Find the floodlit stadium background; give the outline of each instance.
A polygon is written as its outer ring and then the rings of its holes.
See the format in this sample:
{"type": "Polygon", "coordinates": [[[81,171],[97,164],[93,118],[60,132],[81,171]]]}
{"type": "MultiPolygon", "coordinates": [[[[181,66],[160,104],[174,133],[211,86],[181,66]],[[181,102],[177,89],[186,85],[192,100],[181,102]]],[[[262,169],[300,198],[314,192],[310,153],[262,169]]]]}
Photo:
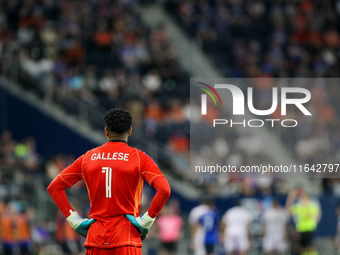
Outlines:
{"type": "MultiPolygon", "coordinates": [[[[188,214],[199,202],[201,198],[213,198],[220,215],[233,206],[236,199],[242,199],[243,203],[253,214],[251,254],[262,254],[259,224],[264,208],[274,196],[284,205],[287,193],[297,187],[304,187],[321,203],[322,217],[317,230],[317,246],[320,254],[332,254],[337,225],[336,209],[340,201],[340,182],[338,178],[304,178],[296,180],[280,179],[235,178],[225,179],[193,178],[189,170],[190,127],[189,122],[190,77],[231,77],[235,78],[258,77],[316,77],[337,78],[340,73],[339,59],[340,41],[339,29],[340,1],[253,1],[241,0],[219,1],[189,1],[87,0],[81,1],[33,0],[15,1],[0,1],[0,215],[10,213],[16,226],[19,212],[23,212],[29,220],[31,250],[40,254],[77,254],[82,252],[83,239],[71,232],[46,191],[47,185],[57,174],[87,150],[104,142],[102,116],[109,108],[120,107],[128,109],[133,116],[133,133],[128,143],[147,152],[158,164],[171,183],[172,193],[166,210],[180,215],[184,223],[178,245],[178,254],[190,254],[190,229],[188,223],[188,214]]],[[[277,140],[280,150],[293,162],[315,164],[326,158],[329,162],[340,162],[340,100],[340,86],[336,84],[321,84],[305,85],[312,93],[313,120],[301,119],[299,127],[292,130],[276,129],[269,134],[277,140]]],[[[262,137],[254,134],[230,131],[223,143],[217,136],[211,148],[230,161],[242,164],[275,163],[275,155],[265,153],[262,137]]],[[[67,192],[72,205],[84,215],[88,215],[89,206],[86,189],[82,182],[67,192]]],[[[259,84],[254,87],[257,107],[265,109],[271,104],[271,85],[259,84]]],[[[159,231],[155,225],[144,244],[143,254],[156,254],[160,246],[159,231]]],[[[146,183],[143,195],[143,212],[147,208],[154,193],[146,183]]],[[[15,237],[15,242],[24,237],[19,232],[15,237]]]]}

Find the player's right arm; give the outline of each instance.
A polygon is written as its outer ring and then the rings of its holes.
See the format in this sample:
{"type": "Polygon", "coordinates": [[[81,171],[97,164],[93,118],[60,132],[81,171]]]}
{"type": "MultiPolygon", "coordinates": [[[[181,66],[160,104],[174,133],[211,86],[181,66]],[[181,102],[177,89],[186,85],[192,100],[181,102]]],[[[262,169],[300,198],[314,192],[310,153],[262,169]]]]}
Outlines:
{"type": "Polygon", "coordinates": [[[65,189],[71,187],[80,180],[82,179],[82,164],[84,155],[77,159],[74,163],[62,171],[51,183],[48,187],[47,190],[55,203],[59,209],[63,214],[66,218],[68,222],[75,231],[85,237],[90,226],[94,221],[94,219],[84,219],[79,216],[77,212],[73,210],[66,195],[65,189]]]}

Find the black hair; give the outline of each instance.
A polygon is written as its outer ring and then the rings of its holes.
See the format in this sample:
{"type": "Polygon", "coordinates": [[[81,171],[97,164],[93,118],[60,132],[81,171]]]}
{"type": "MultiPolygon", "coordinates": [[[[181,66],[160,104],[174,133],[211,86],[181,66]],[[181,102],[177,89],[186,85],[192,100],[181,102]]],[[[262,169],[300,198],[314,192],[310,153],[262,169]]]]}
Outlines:
{"type": "Polygon", "coordinates": [[[132,118],[129,112],[123,109],[119,108],[114,108],[110,110],[104,115],[104,122],[106,127],[110,133],[121,134],[127,133],[132,125],[132,118]]]}

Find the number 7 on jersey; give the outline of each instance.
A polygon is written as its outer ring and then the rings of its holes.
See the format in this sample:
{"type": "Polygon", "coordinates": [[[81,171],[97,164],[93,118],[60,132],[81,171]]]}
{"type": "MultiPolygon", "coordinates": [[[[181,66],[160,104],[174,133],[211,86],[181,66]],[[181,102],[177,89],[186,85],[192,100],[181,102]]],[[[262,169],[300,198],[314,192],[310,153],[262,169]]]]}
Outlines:
{"type": "Polygon", "coordinates": [[[105,184],[106,190],[106,198],[111,198],[111,186],[112,172],[112,168],[110,167],[102,167],[102,173],[106,173],[106,186],[105,184]]]}

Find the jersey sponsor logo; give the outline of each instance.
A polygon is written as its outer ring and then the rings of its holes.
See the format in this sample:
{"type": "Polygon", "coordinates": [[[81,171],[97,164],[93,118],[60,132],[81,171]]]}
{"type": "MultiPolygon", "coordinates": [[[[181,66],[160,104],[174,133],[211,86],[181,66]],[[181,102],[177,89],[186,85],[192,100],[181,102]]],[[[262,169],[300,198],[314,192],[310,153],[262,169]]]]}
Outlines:
{"type": "Polygon", "coordinates": [[[101,153],[94,153],[91,155],[91,159],[92,161],[97,160],[113,160],[128,161],[129,155],[131,154],[119,152],[112,153],[108,152],[109,153],[103,152],[101,153]]]}

